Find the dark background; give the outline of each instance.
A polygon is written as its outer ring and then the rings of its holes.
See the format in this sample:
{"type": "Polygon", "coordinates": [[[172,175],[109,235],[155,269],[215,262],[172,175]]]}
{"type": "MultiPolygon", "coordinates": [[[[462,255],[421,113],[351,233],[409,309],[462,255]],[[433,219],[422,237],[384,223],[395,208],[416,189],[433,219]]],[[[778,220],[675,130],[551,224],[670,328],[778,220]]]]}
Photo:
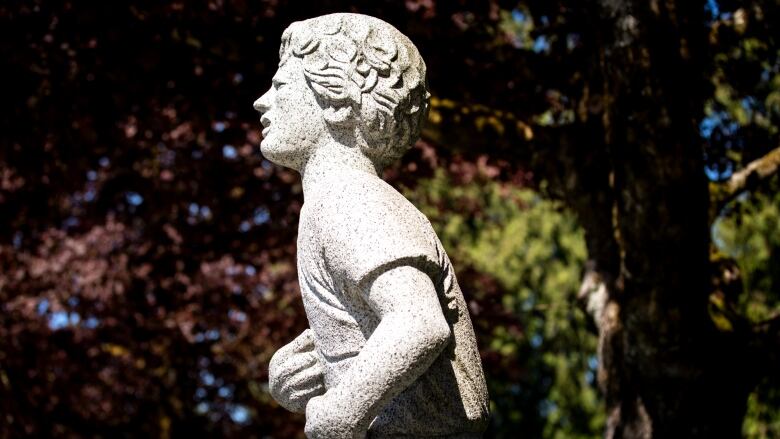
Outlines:
{"type": "Polygon", "coordinates": [[[293,21],[336,11],[360,12],[385,19],[411,38],[426,60],[433,97],[429,123],[416,146],[385,177],[430,217],[451,256],[472,312],[492,397],[490,437],[598,437],[616,429],[626,437],[657,437],[665,431],[710,431],[705,418],[726,419],[747,438],[768,438],[780,434],[776,369],[780,225],[776,179],[780,93],[780,64],[773,26],[779,16],[776,2],[716,2],[544,1],[434,1],[317,2],[216,0],[111,2],[13,1],[0,6],[0,70],[3,78],[0,173],[0,437],[301,437],[304,419],[277,406],[267,392],[267,365],[272,353],[306,327],[295,273],[295,239],[302,194],[299,175],[266,162],[259,153],[260,125],[251,103],[271,85],[282,31],[293,21]],[[608,302],[588,301],[603,286],[608,302]],[[695,401],[729,401],[715,409],[695,401]],[[676,378],[641,367],[681,373],[676,378]],[[762,365],[755,371],[735,360],[762,365]]]}

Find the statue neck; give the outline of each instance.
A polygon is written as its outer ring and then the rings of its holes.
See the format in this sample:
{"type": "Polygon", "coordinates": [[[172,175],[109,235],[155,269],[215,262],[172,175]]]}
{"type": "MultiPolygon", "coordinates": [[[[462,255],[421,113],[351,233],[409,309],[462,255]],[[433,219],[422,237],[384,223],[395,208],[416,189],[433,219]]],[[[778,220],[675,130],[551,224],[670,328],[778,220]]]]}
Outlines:
{"type": "Polygon", "coordinates": [[[316,187],[344,170],[359,170],[379,177],[380,169],[356,147],[348,147],[335,142],[329,142],[318,147],[306,162],[301,171],[304,195],[316,190],[316,187]]]}

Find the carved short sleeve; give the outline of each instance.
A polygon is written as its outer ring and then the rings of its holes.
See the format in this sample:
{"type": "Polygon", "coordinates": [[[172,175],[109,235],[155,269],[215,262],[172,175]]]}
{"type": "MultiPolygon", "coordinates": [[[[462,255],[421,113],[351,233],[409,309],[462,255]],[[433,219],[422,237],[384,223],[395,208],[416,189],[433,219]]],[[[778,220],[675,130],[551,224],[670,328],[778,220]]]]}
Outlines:
{"type": "Polygon", "coordinates": [[[321,218],[319,234],[325,264],[335,283],[348,290],[358,291],[366,287],[380,274],[392,268],[403,265],[414,266],[429,275],[435,282],[442,269],[443,255],[434,232],[428,220],[407,200],[383,181],[373,176],[360,176],[364,181],[357,187],[350,185],[336,195],[335,200],[322,210],[326,217],[321,218]]]}

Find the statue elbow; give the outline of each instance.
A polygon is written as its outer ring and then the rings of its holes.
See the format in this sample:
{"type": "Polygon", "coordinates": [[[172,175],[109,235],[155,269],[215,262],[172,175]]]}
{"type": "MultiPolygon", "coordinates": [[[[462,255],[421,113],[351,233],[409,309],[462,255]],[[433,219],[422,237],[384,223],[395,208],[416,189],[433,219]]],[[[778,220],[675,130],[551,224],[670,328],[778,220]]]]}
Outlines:
{"type": "Polygon", "coordinates": [[[437,317],[426,322],[426,327],[425,332],[428,337],[427,343],[438,351],[448,345],[451,341],[453,337],[452,329],[442,314],[438,316],[437,317]]]}

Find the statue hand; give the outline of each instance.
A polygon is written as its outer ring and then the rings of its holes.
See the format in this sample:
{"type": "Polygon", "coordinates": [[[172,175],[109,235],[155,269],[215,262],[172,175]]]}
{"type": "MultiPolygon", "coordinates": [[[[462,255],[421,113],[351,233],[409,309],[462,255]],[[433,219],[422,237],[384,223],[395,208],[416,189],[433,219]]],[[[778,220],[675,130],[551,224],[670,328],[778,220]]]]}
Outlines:
{"type": "Polygon", "coordinates": [[[273,355],[269,367],[269,386],[272,397],[281,405],[291,411],[300,413],[304,411],[309,400],[314,397],[325,393],[324,380],[323,376],[324,370],[320,363],[315,350],[312,330],[307,329],[294,340],[280,349],[273,355]]]}
{"type": "Polygon", "coordinates": [[[308,439],[362,439],[366,437],[367,431],[367,427],[361,427],[357,425],[357,420],[351,418],[355,417],[350,415],[349,408],[339,406],[331,397],[334,393],[332,390],[323,395],[312,398],[306,407],[306,418],[305,433],[308,439]]]}

